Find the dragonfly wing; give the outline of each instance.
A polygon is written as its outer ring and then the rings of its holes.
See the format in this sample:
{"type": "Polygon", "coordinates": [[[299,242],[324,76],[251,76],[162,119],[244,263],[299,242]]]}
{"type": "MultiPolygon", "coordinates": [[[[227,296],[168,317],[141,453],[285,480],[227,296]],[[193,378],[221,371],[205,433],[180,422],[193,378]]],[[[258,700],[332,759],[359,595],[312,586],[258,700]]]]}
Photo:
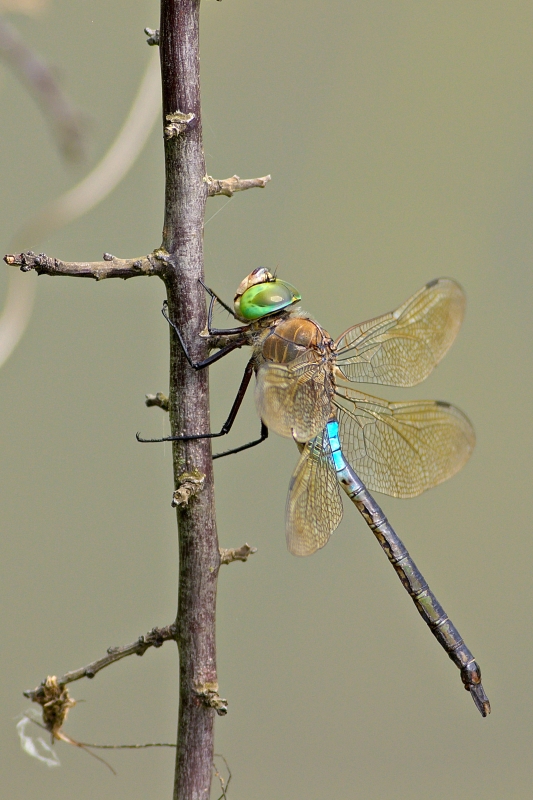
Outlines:
{"type": "Polygon", "coordinates": [[[395,311],[353,327],[344,332],[335,343],[337,351],[336,364],[343,377],[351,381],[408,387],[423,381],[446,353],[456,337],[464,316],[465,296],[460,286],[451,279],[441,278],[427,284],[395,311]]]}
{"type": "Polygon", "coordinates": [[[332,532],[338,527],[343,515],[342,499],[327,440],[324,429],[314,440],[300,447],[301,455],[291,479],[287,501],[286,514],[286,529],[287,547],[292,554],[300,556],[311,555],[327,543],[332,532]]]}
{"type": "Polygon", "coordinates": [[[461,411],[450,404],[438,401],[413,401],[390,403],[346,387],[337,387],[334,403],[337,407],[341,444],[344,455],[369,489],[402,498],[413,497],[451,477],[465,464],[472,452],[475,442],[474,431],[468,419],[461,411]]]}
{"type": "Polygon", "coordinates": [[[331,399],[333,392],[331,372],[327,369],[323,358],[311,349],[288,364],[282,364],[267,362],[261,365],[258,371],[255,392],[255,397],[258,413],[268,428],[282,436],[292,438],[301,443],[310,441],[323,429],[331,413],[331,399]]]}

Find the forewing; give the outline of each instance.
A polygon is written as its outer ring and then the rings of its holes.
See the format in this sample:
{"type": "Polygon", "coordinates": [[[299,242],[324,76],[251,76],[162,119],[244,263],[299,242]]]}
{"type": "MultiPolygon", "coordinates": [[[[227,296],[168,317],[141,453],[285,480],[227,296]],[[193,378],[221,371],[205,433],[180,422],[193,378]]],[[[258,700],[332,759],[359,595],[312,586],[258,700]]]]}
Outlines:
{"type": "Polygon", "coordinates": [[[468,419],[460,410],[449,404],[437,401],[413,401],[390,403],[346,387],[337,387],[334,403],[337,407],[342,450],[346,458],[369,489],[402,498],[413,497],[451,477],[465,464],[472,452],[475,442],[474,431],[468,419]]]}
{"type": "Polygon", "coordinates": [[[451,279],[441,278],[427,284],[395,311],[353,327],[342,334],[336,342],[337,353],[336,364],[343,376],[351,381],[405,387],[414,385],[424,380],[446,353],[456,337],[464,316],[465,296],[460,286],[451,279]]]}
{"type": "Polygon", "coordinates": [[[301,455],[291,479],[286,510],[286,531],[287,547],[292,554],[299,556],[311,555],[327,543],[331,534],[339,525],[343,512],[341,495],[325,433],[323,430],[314,440],[301,447],[301,455]]]}
{"type": "Polygon", "coordinates": [[[267,362],[261,365],[258,371],[255,392],[255,397],[258,413],[269,429],[284,437],[293,438],[302,443],[313,439],[324,427],[330,415],[331,401],[333,390],[332,380],[322,357],[314,351],[310,350],[288,364],[282,364],[267,362]]]}

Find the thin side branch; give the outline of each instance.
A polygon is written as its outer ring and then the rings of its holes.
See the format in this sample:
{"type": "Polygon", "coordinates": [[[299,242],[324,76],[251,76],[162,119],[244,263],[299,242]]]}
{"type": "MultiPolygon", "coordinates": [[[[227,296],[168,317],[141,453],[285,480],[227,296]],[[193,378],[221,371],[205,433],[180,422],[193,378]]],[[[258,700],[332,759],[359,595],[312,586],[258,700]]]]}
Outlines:
{"type": "Polygon", "coordinates": [[[239,548],[234,548],[228,549],[224,548],[220,548],[221,564],[229,564],[235,561],[239,561],[246,562],[249,556],[254,554],[258,551],[256,547],[251,547],[246,543],[239,548]]]}
{"type": "Polygon", "coordinates": [[[228,179],[218,180],[209,176],[204,177],[208,188],[208,196],[225,195],[231,198],[235,192],[242,191],[252,188],[264,188],[271,179],[270,175],[262,177],[249,179],[241,179],[237,174],[228,179]]]}
{"type": "Polygon", "coordinates": [[[43,253],[37,254],[31,251],[5,255],[4,260],[7,265],[20,267],[21,272],[28,272],[33,270],[40,275],[83,277],[98,280],[110,278],[119,278],[126,279],[141,276],[161,275],[162,265],[156,252],[136,259],[119,259],[108,253],[103,253],[103,261],[93,262],[66,262],[54,257],[50,257],[43,253]]]}
{"type": "MultiPolygon", "coordinates": [[[[176,632],[175,625],[173,624],[160,628],[153,628],[147,635],[142,635],[135,641],[127,645],[108,648],[107,655],[79,669],[65,673],[62,677],[55,679],[56,684],[60,687],[84,677],[92,678],[102,669],[128,656],[135,654],[141,656],[151,647],[159,648],[166,641],[175,640],[176,632]]],[[[48,681],[44,681],[33,690],[24,691],[23,695],[37,703],[44,698],[48,681]]]]}
{"type": "Polygon", "coordinates": [[[84,747],[98,749],[112,749],[116,750],[121,749],[143,749],[155,747],[165,747],[176,748],[178,744],[174,743],[156,742],[152,743],[134,744],[127,744],[111,745],[80,742],[79,744],[84,747]]]}

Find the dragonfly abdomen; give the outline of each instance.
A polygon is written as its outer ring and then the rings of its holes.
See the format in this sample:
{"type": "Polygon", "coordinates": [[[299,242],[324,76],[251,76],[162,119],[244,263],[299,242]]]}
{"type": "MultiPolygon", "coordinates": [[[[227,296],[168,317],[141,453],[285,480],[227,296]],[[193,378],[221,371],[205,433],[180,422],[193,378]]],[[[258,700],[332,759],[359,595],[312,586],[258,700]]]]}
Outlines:
{"type": "Polygon", "coordinates": [[[480,713],[485,717],[490,711],[490,703],[482,687],[480,668],[455,627],[438,601],[400,539],[388,521],[383,511],[345,459],[340,445],[338,420],[332,418],[326,425],[332,461],[340,484],[358,509],[373,532],[419,612],[434,635],[459,669],[464,686],[469,690],[480,713]]]}

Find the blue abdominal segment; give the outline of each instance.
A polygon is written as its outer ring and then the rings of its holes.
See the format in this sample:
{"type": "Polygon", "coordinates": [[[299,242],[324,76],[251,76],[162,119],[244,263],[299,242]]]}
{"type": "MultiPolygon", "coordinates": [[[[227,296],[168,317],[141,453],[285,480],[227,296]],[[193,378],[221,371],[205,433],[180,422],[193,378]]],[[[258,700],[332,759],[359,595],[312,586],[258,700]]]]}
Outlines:
{"type": "Polygon", "coordinates": [[[339,472],[347,468],[347,463],[342,453],[339,437],[339,425],[337,420],[333,419],[327,423],[326,427],[328,439],[331,450],[331,454],[336,472],[339,472]]]}

